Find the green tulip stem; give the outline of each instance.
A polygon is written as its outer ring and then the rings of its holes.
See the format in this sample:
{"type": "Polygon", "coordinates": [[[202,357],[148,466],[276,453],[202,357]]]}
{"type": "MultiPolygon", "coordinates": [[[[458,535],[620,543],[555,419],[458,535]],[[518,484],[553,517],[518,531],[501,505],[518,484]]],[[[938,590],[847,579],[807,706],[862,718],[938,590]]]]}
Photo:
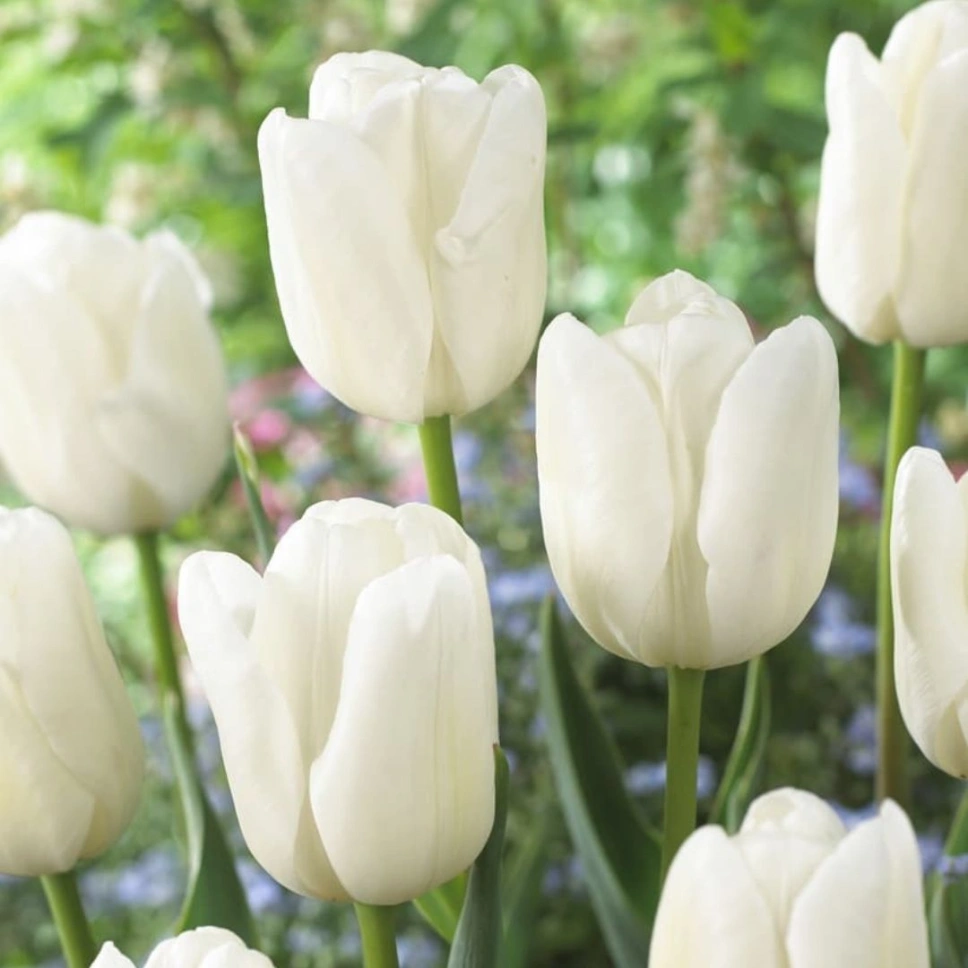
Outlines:
{"type": "Polygon", "coordinates": [[[98,953],[82,904],[75,875],[69,872],[42,877],[41,881],[58,934],[68,968],[89,968],[98,953]]]}
{"type": "Polygon", "coordinates": [[[705,671],[668,666],[668,709],[666,775],[663,840],[662,845],[662,875],[663,881],[680,846],[695,829],[697,813],[697,781],[702,695],[705,671]]]}
{"type": "Polygon", "coordinates": [[[908,800],[907,753],[908,743],[897,700],[894,670],[894,632],[891,587],[890,544],[894,485],[898,466],[907,449],[916,443],[921,404],[925,357],[925,351],[913,348],[902,341],[894,343],[894,364],[891,403],[884,470],[877,584],[877,657],[876,678],[878,733],[877,798],[881,800],[890,797],[905,807],[908,800]]]}
{"type": "Polygon", "coordinates": [[[364,968],[399,968],[394,927],[394,908],[368,905],[357,903],[355,907],[362,943],[364,968]]]}
{"type": "Polygon", "coordinates": [[[161,694],[162,706],[172,709],[175,723],[191,751],[195,748],[187,718],[183,691],[179,674],[172,627],[164,585],[164,580],[159,551],[159,536],[157,532],[143,532],[134,536],[139,559],[142,590],[147,608],[157,678],[161,694]]]}
{"type": "Polygon", "coordinates": [[[432,505],[448,514],[460,524],[463,524],[462,506],[453,451],[451,431],[451,417],[445,416],[429,418],[419,426],[419,432],[427,483],[429,500],[432,505]]]}

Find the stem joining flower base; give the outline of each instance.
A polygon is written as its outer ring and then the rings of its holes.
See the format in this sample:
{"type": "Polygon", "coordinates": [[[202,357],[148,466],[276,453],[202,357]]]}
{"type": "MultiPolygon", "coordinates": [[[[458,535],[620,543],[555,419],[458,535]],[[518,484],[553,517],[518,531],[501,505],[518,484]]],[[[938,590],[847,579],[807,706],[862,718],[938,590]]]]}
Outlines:
{"type": "Polygon", "coordinates": [[[393,908],[368,905],[358,903],[354,905],[360,930],[363,952],[363,968],[399,968],[395,936],[393,908]]]}
{"type": "Polygon", "coordinates": [[[894,362],[891,404],[884,471],[877,587],[877,685],[878,759],[876,793],[879,801],[889,797],[906,808],[909,793],[906,764],[907,738],[897,700],[894,670],[894,630],[891,589],[890,542],[894,484],[899,463],[907,450],[916,443],[921,407],[925,352],[898,340],[894,345],[894,362]]]}
{"type": "Polygon", "coordinates": [[[68,968],[89,968],[97,954],[96,947],[82,904],[74,872],[67,872],[43,877],[41,881],[58,933],[68,968]]]}
{"type": "Polygon", "coordinates": [[[662,856],[662,874],[663,882],[677,850],[696,827],[697,795],[697,781],[702,695],[705,672],[701,670],[668,667],[668,710],[666,778],[662,856]]]}
{"type": "Polygon", "coordinates": [[[435,507],[447,513],[459,523],[463,524],[461,500],[453,452],[451,430],[451,418],[447,416],[429,418],[419,426],[419,432],[427,483],[429,502],[435,507]]]}

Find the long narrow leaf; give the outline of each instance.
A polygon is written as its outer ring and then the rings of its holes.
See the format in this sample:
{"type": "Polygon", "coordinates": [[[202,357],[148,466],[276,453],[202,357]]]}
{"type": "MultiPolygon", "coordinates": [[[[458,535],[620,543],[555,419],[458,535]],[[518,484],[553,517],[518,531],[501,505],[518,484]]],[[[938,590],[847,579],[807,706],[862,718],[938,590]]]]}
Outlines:
{"type": "Polygon", "coordinates": [[[182,731],[181,720],[173,704],[167,703],[164,709],[165,726],[182,801],[188,852],[188,883],[184,903],[177,922],[177,932],[204,926],[217,926],[231,930],[253,948],[257,945],[256,931],[232,855],[220,825],[195,773],[190,744],[182,731]]]}
{"type": "Polygon", "coordinates": [[[507,762],[500,748],[495,747],[495,816],[492,831],[481,854],[471,869],[466,896],[448,961],[448,968],[497,968],[505,963],[500,959],[503,930],[501,912],[501,870],[508,805],[509,772],[507,762]]]}
{"type": "Polygon", "coordinates": [[[534,934],[534,927],[543,886],[551,828],[547,816],[540,816],[509,866],[504,880],[504,947],[502,953],[502,968],[525,968],[534,934]]]}
{"type": "Polygon", "coordinates": [[[930,909],[930,929],[934,964],[942,968],[968,968],[968,792],[966,792],[949,834],[938,871],[931,880],[930,909]]]}
{"type": "Polygon", "coordinates": [[[609,950],[618,968],[640,968],[647,963],[651,928],[659,896],[660,850],[657,841],[649,834],[625,788],[620,761],[606,729],[579,682],[569,659],[564,633],[553,601],[548,601],[544,610],[540,680],[542,707],[546,716],[551,763],[565,818],[583,866],[590,897],[609,950]]]}

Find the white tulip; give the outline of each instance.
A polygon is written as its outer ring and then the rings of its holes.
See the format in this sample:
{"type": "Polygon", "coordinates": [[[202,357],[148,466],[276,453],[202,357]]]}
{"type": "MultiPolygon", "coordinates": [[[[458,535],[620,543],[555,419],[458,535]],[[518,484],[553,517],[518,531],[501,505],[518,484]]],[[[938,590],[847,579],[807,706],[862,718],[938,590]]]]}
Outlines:
{"type": "Polygon", "coordinates": [[[968,341],[968,273],[964,255],[968,241],[968,9],[968,0],[933,0],[907,13],[896,25],[878,61],[857,34],[841,34],[831,49],[827,71],[826,98],[830,132],[823,156],[816,247],[816,277],[820,293],[830,310],[858,336],[875,344],[900,338],[920,348],[968,341]]]}
{"type": "Polygon", "coordinates": [[[80,219],[50,212],[26,215],[0,242],[0,458],[28,500],[56,513],[68,523],[106,534],[163,528],[193,506],[213,484],[228,454],[227,380],[217,339],[208,319],[208,289],[192,256],[174,236],[164,231],[139,242],[119,229],[95,226],[80,219]]]}
{"type": "Polygon", "coordinates": [[[784,788],[762,796],[751,805],[738,835],[731,837],[719,826],[700,827],[683,845],[672,864],[662,892],[651,943],[649,968],[928,968],[929,958],[919,850],[914,832],[903,810],[890,800],[882,804],[878,815],[848,832],[832,809],[813,794],[784,788]]]}
{"type": "Polygon", "coordinates": [[[712,668],[742,662],[778,644],[798,626],[820,593],[832,556],[838,511],[838,386],[836,354],[828,334],[815,319],[800,317],[756,346],[742,311],[685,272],[674,272],[647,286],[630,309],[624,327],[601,337],[569,315],[557,317],[543,336],[538,354],[536,431],[541,514],[546,547],[557,582],[576,617],[599,644],[615,654],[654,666],[712,668]]]}
{"type": "Polygon", "coordinates": [[[909,732],[927,758],[939,768],[957,777],[968,778],[968,598],[968,474],[956,482],[939,453],[917,446],[908,451],[899,466],[894,493],[891,535],[892,596],[895,631],[895,679],[901,711],[909,732]]]}
{"type": "Polygon", "coordinates": [[[481,851],[494,821],[493,745],[498,741],[494,640],[485,577],[478,549],[450,517],[426,505],[408,505],[395,510],[369,501],[354,499],[315,505],[281,539],[263,577],[233,555],[202,552],[187,559],[180,576],[179,613],[191,657],[212,706],[229,781],[244,837],[257,860],[281,883],[303,895],[387,905],[413,898],[464,870],[481,851]]]}
{"type": "MultiPolygon", "coordinates": [[[[246,947],[242,941],[229,931],[220,928],[204,927],[187,932],[159,944],[147,960],[144,968],[273,968],[272,963],[268,957],[246,947]]],[[[104,945],[90,968],[135,968],[134,963],[122,954],[112,942],[104,945]]]]}
{"type": "Polygon", "coordinates": [[[10,511],[0,507],[0,832],[0,874],[38,876],[68,871],[81,859],[100,855],[120,837],[134,814],[141,791],[144,755],[137,719],[105,638],[67,531],[52,517],[36,509],[10,511]]]}
{"type": "Polygon", "coordinates": [[[546,255],[542,200],[547,125],[543,96],[535,79],[521,67],[505,65],[477,84],[455,68],[429,69],[396,54],[373,51],[360,54],[339,53],[318,67],[310,89],[309,120],[289,118],[281,108],[271,112],[258,133],[271,259],[283,316],[294,351],[313,377],[349,407],[378,418],[416,422],[432,416],[467,413],[490,401],[513,382],[527,362],[537,338],[546,294],[546,255]]]}

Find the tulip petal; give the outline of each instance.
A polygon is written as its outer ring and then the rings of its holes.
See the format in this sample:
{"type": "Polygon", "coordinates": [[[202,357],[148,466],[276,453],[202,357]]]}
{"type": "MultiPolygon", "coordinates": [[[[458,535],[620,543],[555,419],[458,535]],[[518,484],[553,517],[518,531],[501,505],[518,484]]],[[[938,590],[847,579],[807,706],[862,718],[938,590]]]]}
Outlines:
{"type": "Polygon", "coordinates": [[[546,293],[546,249],[543,210],[543,190],[546,144],[546,121],[543,95],[537,81],[524,69],[511,66],[493,72],[474,93],[459,89],[455,75],[444,72],[425,96],[432,104],[428,132],[434,146],[452,145],[440,159],[440,170],[466,176],[461,187],[453,175],[431,189],[434,211],[442,226],[434,236],[430,262],[430,276],[438,331],[428,375],[426,414],[466,413],[490,401],[517,378],[534,349],[543,313],[546,293]],[[457,127],[462,143],[457,145],[446,118],[459,110],[466,119],[457,127]],[[485,93],[492,95],[489,111],[475,127],[469,120],[477,117],[485,93]],[[450,113],[441,109],[450,103],[450,113]]]}
{"type": "Polygon", "coordinates": [[[284,320],[295,352],[312,376],[348,406],[376,417],[417,422],[423,419],[423,387],[433,336],[433,309],[426,271],[400,198],[391,190],[381,160],[354,133],[327,122],[290,119],[278,108],[269,115],[259,131],[259,147],[271,258],[284,320]]]}
{"type": "Polygon", "coordinates": [[[657,912],[650,950],[649,967],[656,968],[788,968],[783,947],[771,910],[752,877],[740,851],[721,828],[712,826],[697,830],[680,849],[668,873],[657,912]]]}
{"type": "Polygon", "coordinates": [[[832,46],[827,67],[826,100],[830,131],[823,155],[817,221],[815,270],[819,293],[830,310],[859,337],[879,344],[899,336],[892,297],[899,257],[897,239],[900,226],[900,203],[906,148],[897,119],[884,91],[881,66],[856,34],[841,34],[832,46]]]}
{"type": "Polygon", "coordinates": [[[223,760],[243,835],[253,855],[274,878],[298,893],[334,900],[345,900],[346,894],[332,870],[309,814],[306,773],[295,723],[281,693],[261,665],[248,637],[261,591],[261,580],[252,568],[232,555],[205,552],[192,555],[182,566],[179,582],[179,617],[192,662],[206,692],[218,728],[223,760]]]}
{"type": "Polygon", "coordinates": [[[676,269],[654,280],[641,291],[628,311],[624,323],[626,327],[642,325],[660,325],[668,322],[696,302],[711,301],[732,306],[728,301],[718,296],[712,287],[683,270],[676,269]]]}
{"type": "Polygon", "coordinates": [[[839,964],[855,968],[928,968],[929,963],[920,856],[914,832],[902,809],[889,800],[882,805],[879,817],[861,823],[845,838],[801,892],[795,904],[786,936],[790,968],[829,968],[839,964]]]}
{"type": "Polygon", "coordinates": [[[706,586],[711,634],[710,668],[742,662],[778,644],[800,624],[822,589],[832,557],[838,514],[838,442],[839,398],[836,354],[831,339],[818,321],[804,316],[774,333],[754,350],[727,388],[709,441],[698,518],[698,543],[709,565],[706,586]]]}
{"type": "Polygon", "coordinates": [[[668,657],[648,652],[649,643],[640,641],[645,607],[669,557],[674,509],[666,439],[657,409],[645,382],[628,359],[569,314],[555,319],[542,338],[538,354],[536,401],[536,438],[541,514],[546,548],[555,577],[575,616],[601,646],[621,656],[657,665],[666,663],[668,657]]]}
{"type": "Polygon", "coordinates": [[[428,69],[397,53],[375,50],[361,52],[337,52],[316,68],[311,82],[309,96],[309,118],[347,125],[351,123],[354,114],[365,111],[371,102],[386,86],[402,80],[415,80],[427,73],[428,69]]]}
{"type": "Polygon", "coordinates": [[[136,968],[133,962],[122,954],[113,943],[107,942],[102,947],[94,962],[91,964],[90,968],[136,968]]]}
{"type": "Polygon", "coordinates": [[[651,285],[634,304],[624,327],[608,334],[604,340],[620,349],[646,379],[662,414],[674,500],[673,535],[667,563],[647,603],[639,638],[654,655],[663,655],[663,663],[685,667],[708,666],[709,620],[705,596],[707,564],[698,544],[696,525],[707,445],[725,387],[755,346],[745,315],[734,304],[712,293],[703,293],[693,279],[682,272],[676,280],[661,279],[651,285]],[[670,318],[666,314],[675,307],[681,310],[670,318]],[[646,306],[656,317],[645,317],[646,306]]]}
{"type": "Polygon", "coordinates": [[[900,272],[897,287],[897,310],[905,340],[917,346],[936,346],[964,342],[968,337],[968,274],[964,267],[964,252],[968,237],[968,168],[964,160],[968,154],[968,48],[942,61],[924,79],[912,139],[908,177],[903,190],[903,222],[900,272]]]}
{"type": "Polygon", "coordinates": [[[36,509],[0,513],[0,626],[5,644],[0,651],[17,677],[24,704],[51,752],[96,805],[81,855],[94,856],[113,844],[129,823],[139,802],[144,764],[144,752],[137,718],[103,633],[68,532],[57,520],[36,509]],[[59,607],[51,608],[51,587],[57,587],[59,607]]]}
{"type": "Polygon", "coordinates": [[[351,895],[362,902],[387,905],[413,898],[464,870],[482,849],[494,819],[493,744],[498,740],[495,708],[484,684],[493,680],[493,642],[478,637],[478,604],[465,569],[448,555],[414,561],[372,583],[360,596],[350,630],[338,712],[325,752],[313,766],[311,782],[314,815],[335,869],[351,895]]]}
{"type": "Polygon", "coordinates": [[[968,476],[957,485],[940,455],[924,448],[911,448],[899,465],[894,494],[891,542],[892,585],[895,626],[895,676],[899,703],[907,728],[926,757],[938,767],[956,776],[968,777],[968,741],[959,723],[957,706],[968,688],[968,605],[965,598],[965,575],[968,562],[968,476]]]}
{"type": "MultiPolygon", "coordinates": [[[[299,735],[304,774],[326,744],[337,706],[347,634],[357,597],[372,580],[404,563],[403,549],[393,526],[391,510],[386,515],[370,512],[366,519],[352,520],[353,508],[340,507],[346,502],[338,502],[335,507],[316,506],[286,532],[280,541],[265,572],[263,587],[250,638],[261,666],[279,690],[299,735]]],[[[354,501],[355,510],[367,511],[362,502],[354,501]]]]}
{"type": "Polygon", "coordinates": [[[272,968],[272,963],[264,954],[247,948],[241,940],[229,931],[214,927],[202,927],[184,933],[175,938],[162,942],[148,959],[145,968],[272,968]]]}
{"type": "Polygon", "coordinates": [[[189,509],[209,490],[224,465],[228,451],[228,389],[224,363],[216,334],[208,319],[203,293],[199,289],[198,270],[191,255],[173,235],[162,232],[145,240],[145,251],[155,271],[145,285],[123,384],[103,399],[96,412],[97,426],[114,459],[156,496],[157,510],[146,508],[138,526],[144,529],[165,526],[189,509]]]}

